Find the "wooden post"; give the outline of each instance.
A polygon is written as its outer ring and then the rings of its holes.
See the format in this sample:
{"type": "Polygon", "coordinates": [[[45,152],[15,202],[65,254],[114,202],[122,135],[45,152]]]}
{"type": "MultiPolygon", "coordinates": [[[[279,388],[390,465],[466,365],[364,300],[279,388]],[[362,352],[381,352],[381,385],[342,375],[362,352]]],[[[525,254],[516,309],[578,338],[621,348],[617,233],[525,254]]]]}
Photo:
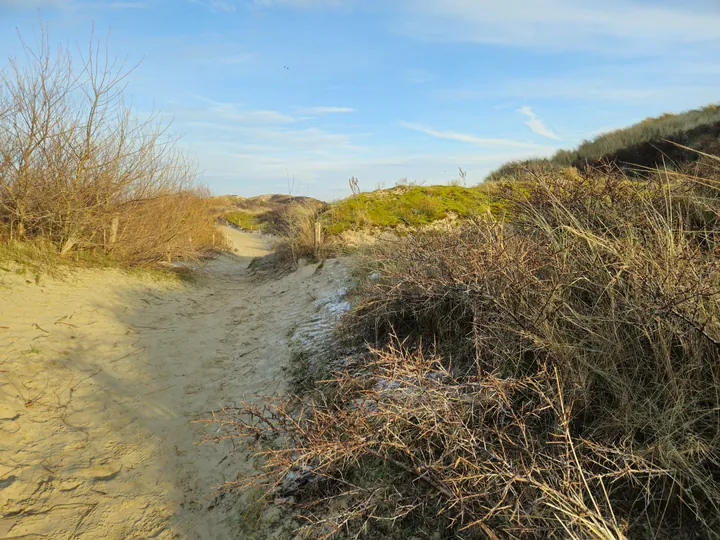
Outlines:
{"type": "Polygon", "coordinates": [[[315,222],[314,227],[314,250],[316,258],[319,254],[322,246],[323,240],[323,235],[322,226],[320,222],[315,222]]]}
{"type": "Polygon", "coordinates": [[[112,220],[111,223],[110,237],[109,242],[110,246],[112,246],[116,243],[119,226],[119,216],[115,215],[112,220]]]}

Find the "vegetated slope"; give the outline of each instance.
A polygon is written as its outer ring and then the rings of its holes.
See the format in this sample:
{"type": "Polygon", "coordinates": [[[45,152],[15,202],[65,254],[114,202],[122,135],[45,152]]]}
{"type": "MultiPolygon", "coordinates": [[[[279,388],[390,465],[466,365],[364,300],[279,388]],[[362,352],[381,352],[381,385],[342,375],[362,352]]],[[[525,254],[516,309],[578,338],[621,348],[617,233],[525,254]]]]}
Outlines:
{"type": "Polygon", "coordinates": [[[379,244],[365,262],[365,281],[355,293],[355,309],[345,318],[332,362],[306,376],[302,408],[281,401],[232,413],[219,428],[229,437],[258,441],[267,459],[266,474],[247,480],[269,488],[270,500],[293,500],[306,520],[306,534],[360,538],[601,538],[720,538],[720,274],[720,160],[707,158],[698,175],[655,173],[637,182],[617,171],[555,171],[524,176],[518,189],[498,192],[510,209],[509,219],[497,220],[491,212],[448,228],[424,228],[379,244]]]}
{"type": "Polygon", "coordinates": [[[676,114],[666,114],[653,118],[649,118],[629,127],[602,134],[590,141],[585,141],[573,150],[560,150],[551,159],[538,159],[508,163],[488,176],[489,180],[512,179],[523,175],[523,170],[551,170],[555,168],[571,166],[581,169],[603,166],[618,166],[627,172],[640,173],[645,169],[664,167],[676,168],[696,161],[700,155],[697,151],[712,154],[720,154],[720,106],[710,105],[703,108],[676,114]]]}
{"type": "Polygon", "coordinates": [[[374,240],[378,234],[387,231],[404,234],[443,220],[455,222],[490,214],[500,217],[509,212],[503,191],[522,190],[522,183],[505,184],[493,183],[469,188],[458,186],[402,186],[357,194],[329,204],[311,198],[271,195],[247,199],[229,196],[214,199],[217,214],[244,230],[258,230],[275,235],[278,256],[295,263],[301,258],[321,258],[339,250],[374,240]],[[363,233],[358,235],[344,233],[363,233]]]}
{"type": "Polygon", "coordinates": [[[412,228],[430,224],[448,218],[469,218],[487,213],[500,214],[507,210],[497,185],[489,184],[475,187],[446,186],[442,185],[426,186],[399,186],[392,188],[360,193],[329,204],[309,197],[295,197],[283,195],[266,195],[250,198],[231,196],[216,197],[211,200],[214,212],[238,227],[248,230],[260,230],[271,233],[282,233],[284,218],[291,210],[301,208],[312,215],[313,220],[321,224],[326,235],[333,237],[350,230],[392,229],[400,227],[412,228]]]}
{"type": "Polygon", "coordinates": [[[315,209],[321,209],[327,204],[322,201],[309,197],[278,194],[269,194],[249,198],[233,195],[220,196],[211,199],[214,213],[239,228],[250,231],[261,231],[269,233],[276,232],[282,215],[291,207],[300,206],[315,209]]]}
{"type": "Polygon", "coordinates": [[[392,229],[399,226],[418,227],[451,217],[458,218],[468,218],[488,213],[497,213],[505,210],[501,200],[491,186],[474,187],[446,186],[399,186],[394,188],[361,193],[331,204],[319,218],[328,234],[337,235],[349,230],[358,229],[392,229]]]}

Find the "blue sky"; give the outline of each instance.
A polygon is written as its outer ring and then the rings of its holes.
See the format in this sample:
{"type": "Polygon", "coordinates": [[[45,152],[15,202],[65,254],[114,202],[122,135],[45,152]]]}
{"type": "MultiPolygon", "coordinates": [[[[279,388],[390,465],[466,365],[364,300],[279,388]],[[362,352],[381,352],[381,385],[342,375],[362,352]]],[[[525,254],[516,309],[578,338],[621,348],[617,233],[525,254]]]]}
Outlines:
{"type": "Polygon", "coordinates": [[[158,111],[173,121],[172,130],[182,135],[181,146],[198,161],[200,177],[216,194],[231,193],[247,196],[288,190],[288,177],[295,177],[293,193],[332,199],[348,194],[347,179],[354,174],[364,190],[393,185],[403,177],[415,182],[445,183],[457,176],[458,166],[468,171],[468,183],[479,183],[490,170],[510,159],[547,155],[605,131],[665,112],[677,112],[720,101],[720,2],[716,0],[606,0],[602,2],[573,0],[0,0],[0,54],[4,59],[18,51],[16,28],[27,39],[37,33],[41,16],[54,43],[87,44],[93,23],[99,37],[110,31],[111,53],[142,64],[131,76],[128,89],[131,102],[140,112],[158,111]]]}

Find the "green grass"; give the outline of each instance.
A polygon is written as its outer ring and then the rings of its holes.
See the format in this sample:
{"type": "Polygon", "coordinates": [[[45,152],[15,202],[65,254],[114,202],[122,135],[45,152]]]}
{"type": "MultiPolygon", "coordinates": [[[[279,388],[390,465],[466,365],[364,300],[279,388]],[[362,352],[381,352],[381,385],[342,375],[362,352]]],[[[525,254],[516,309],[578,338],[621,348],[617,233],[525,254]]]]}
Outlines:
{"type": "MultiPolygon", "coordinates": [[[[501,196],[497,184],[486,184],[482,186],[468,188],[457,186],[405,186],[359,194],[331,204],[317,215],[317,220],[322,224],[326,236],[336,236],[351,230],[394,229],[405,227],[418,228],[451,217],[462,220],[489,213],[500,216],[507,213],[508,206],[501,196]]],[[[270,209],[263,212],[236,209],[223,215],[231,223],[245,230],[278,233],[277,218],[270,209]]]]}
{"type": "Polygon", "coordinates": [[[254,231],[262,231],[266,228],[266,224],[260,220],[259,214],[239,210],[227,213],[224,216],[229,222],[245,230],[254,231]]]}
{"type": "Polygon", "coordinates": [[[319,218],[325,225],[326,232],[331,235],[337,235],[349,230],[381,228],[390,229],[402,226],[417,227],[429,224],[453,216],[462,219],[488,213],[500,214],[505,211],[505,204],[487,187],[466,188],[457,186],[429,186],[425,187],[396,188],[360,194],[335,203],[319,218]]]}

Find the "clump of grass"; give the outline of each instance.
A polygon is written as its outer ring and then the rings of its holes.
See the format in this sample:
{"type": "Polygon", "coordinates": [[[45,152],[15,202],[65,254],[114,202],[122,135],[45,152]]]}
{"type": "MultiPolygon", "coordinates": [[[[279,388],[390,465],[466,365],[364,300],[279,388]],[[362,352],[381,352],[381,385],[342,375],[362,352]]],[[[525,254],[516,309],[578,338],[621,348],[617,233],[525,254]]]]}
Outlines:
{"type": "Polygon", "coordinates": [[[264,474],[239,481],[297,495],[307,522],[307,535],[439,534],[461,538],[715,538],[720,530],[720,326],[720,215],[719,180],[660,174],[643,183],[601,174],[539,175],[511,194],[513,220],[476,219],[444,232],[426,230],[379,247],[371,262],[378,277],[358,290],[358,303],[340,331],[357,350],[296,409],[287,401],[270,401],[266,407],[240,409],[217,421],[222,437],[275,442],[263,447],[267,464],[264,474]],[[361,353],[368,341],[373,350],[361,353]]]}
{"type": "Polygon", "coordinates": [[[526,179],[535,175],[544,175],[553,174],[560,170],[563,166],[550,159],[531,159],[529,160],[522,160],[509,162],[489,174],[486,180],[491,182],[502,181],[517,182],[526,179]]]}
{"type": "Polygon", "coordinates": [[[326,255],[326,245],[323,230],[317,219],[322,209],[315,204],[304,204],[300,203],[290,205],[280,210],[273,229],[277,237],[275,243],[276,255],[282,260],[287,261],[296,266],[300,259],[315,260],[320,259],[326,255]]]}

